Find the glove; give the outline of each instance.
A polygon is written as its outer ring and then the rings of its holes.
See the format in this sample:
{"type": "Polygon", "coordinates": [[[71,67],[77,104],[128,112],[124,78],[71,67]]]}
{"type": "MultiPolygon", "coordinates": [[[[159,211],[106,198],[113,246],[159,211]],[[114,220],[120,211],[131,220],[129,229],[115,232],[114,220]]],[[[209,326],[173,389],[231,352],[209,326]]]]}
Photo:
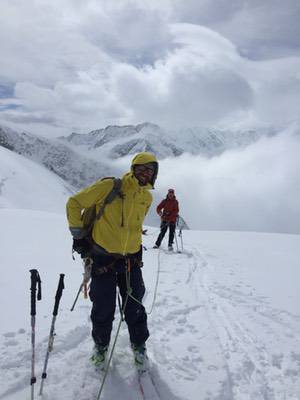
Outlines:
{"type": "Polygon", "coordinates": [[[82,239],[73,239],[73,251],[74,251],[81,255],[82,258],[86,258],[89,254],[90,248],[90,243],[84,238],[82,239]]]}
{"type": "Polygon", "coordinates": [[[161,210],[158,214],[161,218],[163,214],[163,213],[161,210]]]}

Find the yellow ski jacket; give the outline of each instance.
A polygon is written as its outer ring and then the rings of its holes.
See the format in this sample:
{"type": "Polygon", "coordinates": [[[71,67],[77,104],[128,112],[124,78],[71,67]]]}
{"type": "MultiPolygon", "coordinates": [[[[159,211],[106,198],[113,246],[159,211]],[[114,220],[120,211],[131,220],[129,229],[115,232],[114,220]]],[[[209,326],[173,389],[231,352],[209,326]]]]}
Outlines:
{"type": "MultiPolygon", "coordinates": [[[[119,195],[110,203],[106,205],[104,212],[100,219],[95,222],[92,232],[92,237],[95,243],[103,248],[110,253],[115,253],[123,255],[133,254],[139,251],[142,241],[142,227],[144,219],[152,202],[152,196],[149,190],[153,188],[158,169],[158,164],[155,156],[147,152],[143,152],[134,157],[131,167],[131,171],[125,174],[122,178],[121,190],[123,199],[119,195]],[[139,164],[144,164],[155,161],[157,168],[152,184],[145,186],[140,186],[133,174],[133,166],[139,164]]],[[[98,181],[69,198],[66,206],[67,210],[67,217],[70,229],[74,237],[76,232],[76,236],[81,237],[77,233],[83,229],[82,213],[84,209],[96,204],[96,214],[102,203],[113,187],[113,179],[105,179],[98,181]]]]}

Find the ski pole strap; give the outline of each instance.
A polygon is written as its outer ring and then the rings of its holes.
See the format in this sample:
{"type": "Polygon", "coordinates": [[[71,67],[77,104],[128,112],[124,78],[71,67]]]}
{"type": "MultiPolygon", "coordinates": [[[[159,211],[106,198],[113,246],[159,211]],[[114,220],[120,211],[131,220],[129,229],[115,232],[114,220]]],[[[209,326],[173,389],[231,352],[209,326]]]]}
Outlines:
{"type": "Polygon", "coordinates": [[[64,288],[64,274],[60,274],[60,276],[58,286],[55,297],[55,301],[53,313],[53,316],[57,316],[59,304],[62,294],[62,292],[64,288]]]}
{"type": "Polygon", "coordinates": [[[31,271],[30,269],[31,277],[31,316],[35,316],[36,314],[36,296],[37,284],[38,286],[37,300],[41,300],[42,296],[41,291],[41,281],[40,276],[37,270],[36,269],[32,269],[31,271]]]}

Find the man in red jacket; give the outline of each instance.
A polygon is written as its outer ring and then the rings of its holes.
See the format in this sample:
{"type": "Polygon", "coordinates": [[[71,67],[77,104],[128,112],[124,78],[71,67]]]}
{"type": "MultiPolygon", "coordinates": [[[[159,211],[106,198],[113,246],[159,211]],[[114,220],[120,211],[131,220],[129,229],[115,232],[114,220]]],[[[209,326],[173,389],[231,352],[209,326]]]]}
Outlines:
{"type": "Polygon", "coordinates": [[[168,228],[169,228],[169,235],[168,248],[171,252],[173,249],[173,244],[175,232],[176,225],[176,221],[179,211],[179,207],[177,199],[176,200],[174,189],[169,189],[166,197],[157,207],[157,212],[161,217],[161,224],[160,228],[161,230],[159,235],[153,248],[159,248],[168,228]]]}

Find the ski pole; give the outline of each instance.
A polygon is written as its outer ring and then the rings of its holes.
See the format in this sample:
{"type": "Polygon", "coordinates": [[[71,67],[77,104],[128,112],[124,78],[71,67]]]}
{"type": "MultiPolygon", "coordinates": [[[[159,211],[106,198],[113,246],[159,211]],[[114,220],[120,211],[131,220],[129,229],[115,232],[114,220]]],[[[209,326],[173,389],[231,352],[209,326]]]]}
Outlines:
{"type": "Polygon", "coordinates": [[[73,311],[77,302],[79,295],[81,292],[84,285],[82,282],[81,284],[78,291],[73,304],[70,310],[71,311],[73,311]]]}
{"type": "Polygon", "coordinates": [[[87,285],[89,281],[91,276],[91,272],[93,261],[91,258],[85,258],[83,259],[84,267],[83,280],[80,286],[70,311],[73,311],[77,302],[79,296],[82,290],[83,288],[84,290],[84,298],[87,298],[87,285]]]}
{"type": "Polygon", "coordinates": [[[38,272],[35,268],[30,270],[31,276],[31,289],[30,287],[31,293],[31,339],[32,349],[31,372],[31,379],[30,383],[31,387],[31,400],[35,399],[34,398],[34,384],[36,383],[35,370],[35,327],[36,305],[36,298],[37,284],[38,286],[37,300],[41,300],[41,280],[38,272]]]}
{"type": "Polygon", "coordinates": [[[174,234],[176,246],[177,248],[177,252],[180,253],[179,246],[178,248],[178,243],[176,233],[176,229],[174,233],[174,234]]]}
{"type": "Polygon", "coordinates": [[[53,345],[55,336],[55,322],[58,311],[60,301],[64,287],[64,274],[60,274],[59,282],[58,285],[55,297],[55,302],[53,312],[53,316],[50,331],[47,351],[45,359],[43,371],[42,375],[42,379],[40,387],[39,395],[42,395],[43,389],[44,381],[47,377],[47,367],[50,353],[53,349],[53,345]]]}
{"type": "Polygon", "coordinates": [[[182,251],[183,253],[183,242],[182,229],[180,229],[179,233],[178,237],[179,236],[181,240],[181,245],[182,251]]]}

